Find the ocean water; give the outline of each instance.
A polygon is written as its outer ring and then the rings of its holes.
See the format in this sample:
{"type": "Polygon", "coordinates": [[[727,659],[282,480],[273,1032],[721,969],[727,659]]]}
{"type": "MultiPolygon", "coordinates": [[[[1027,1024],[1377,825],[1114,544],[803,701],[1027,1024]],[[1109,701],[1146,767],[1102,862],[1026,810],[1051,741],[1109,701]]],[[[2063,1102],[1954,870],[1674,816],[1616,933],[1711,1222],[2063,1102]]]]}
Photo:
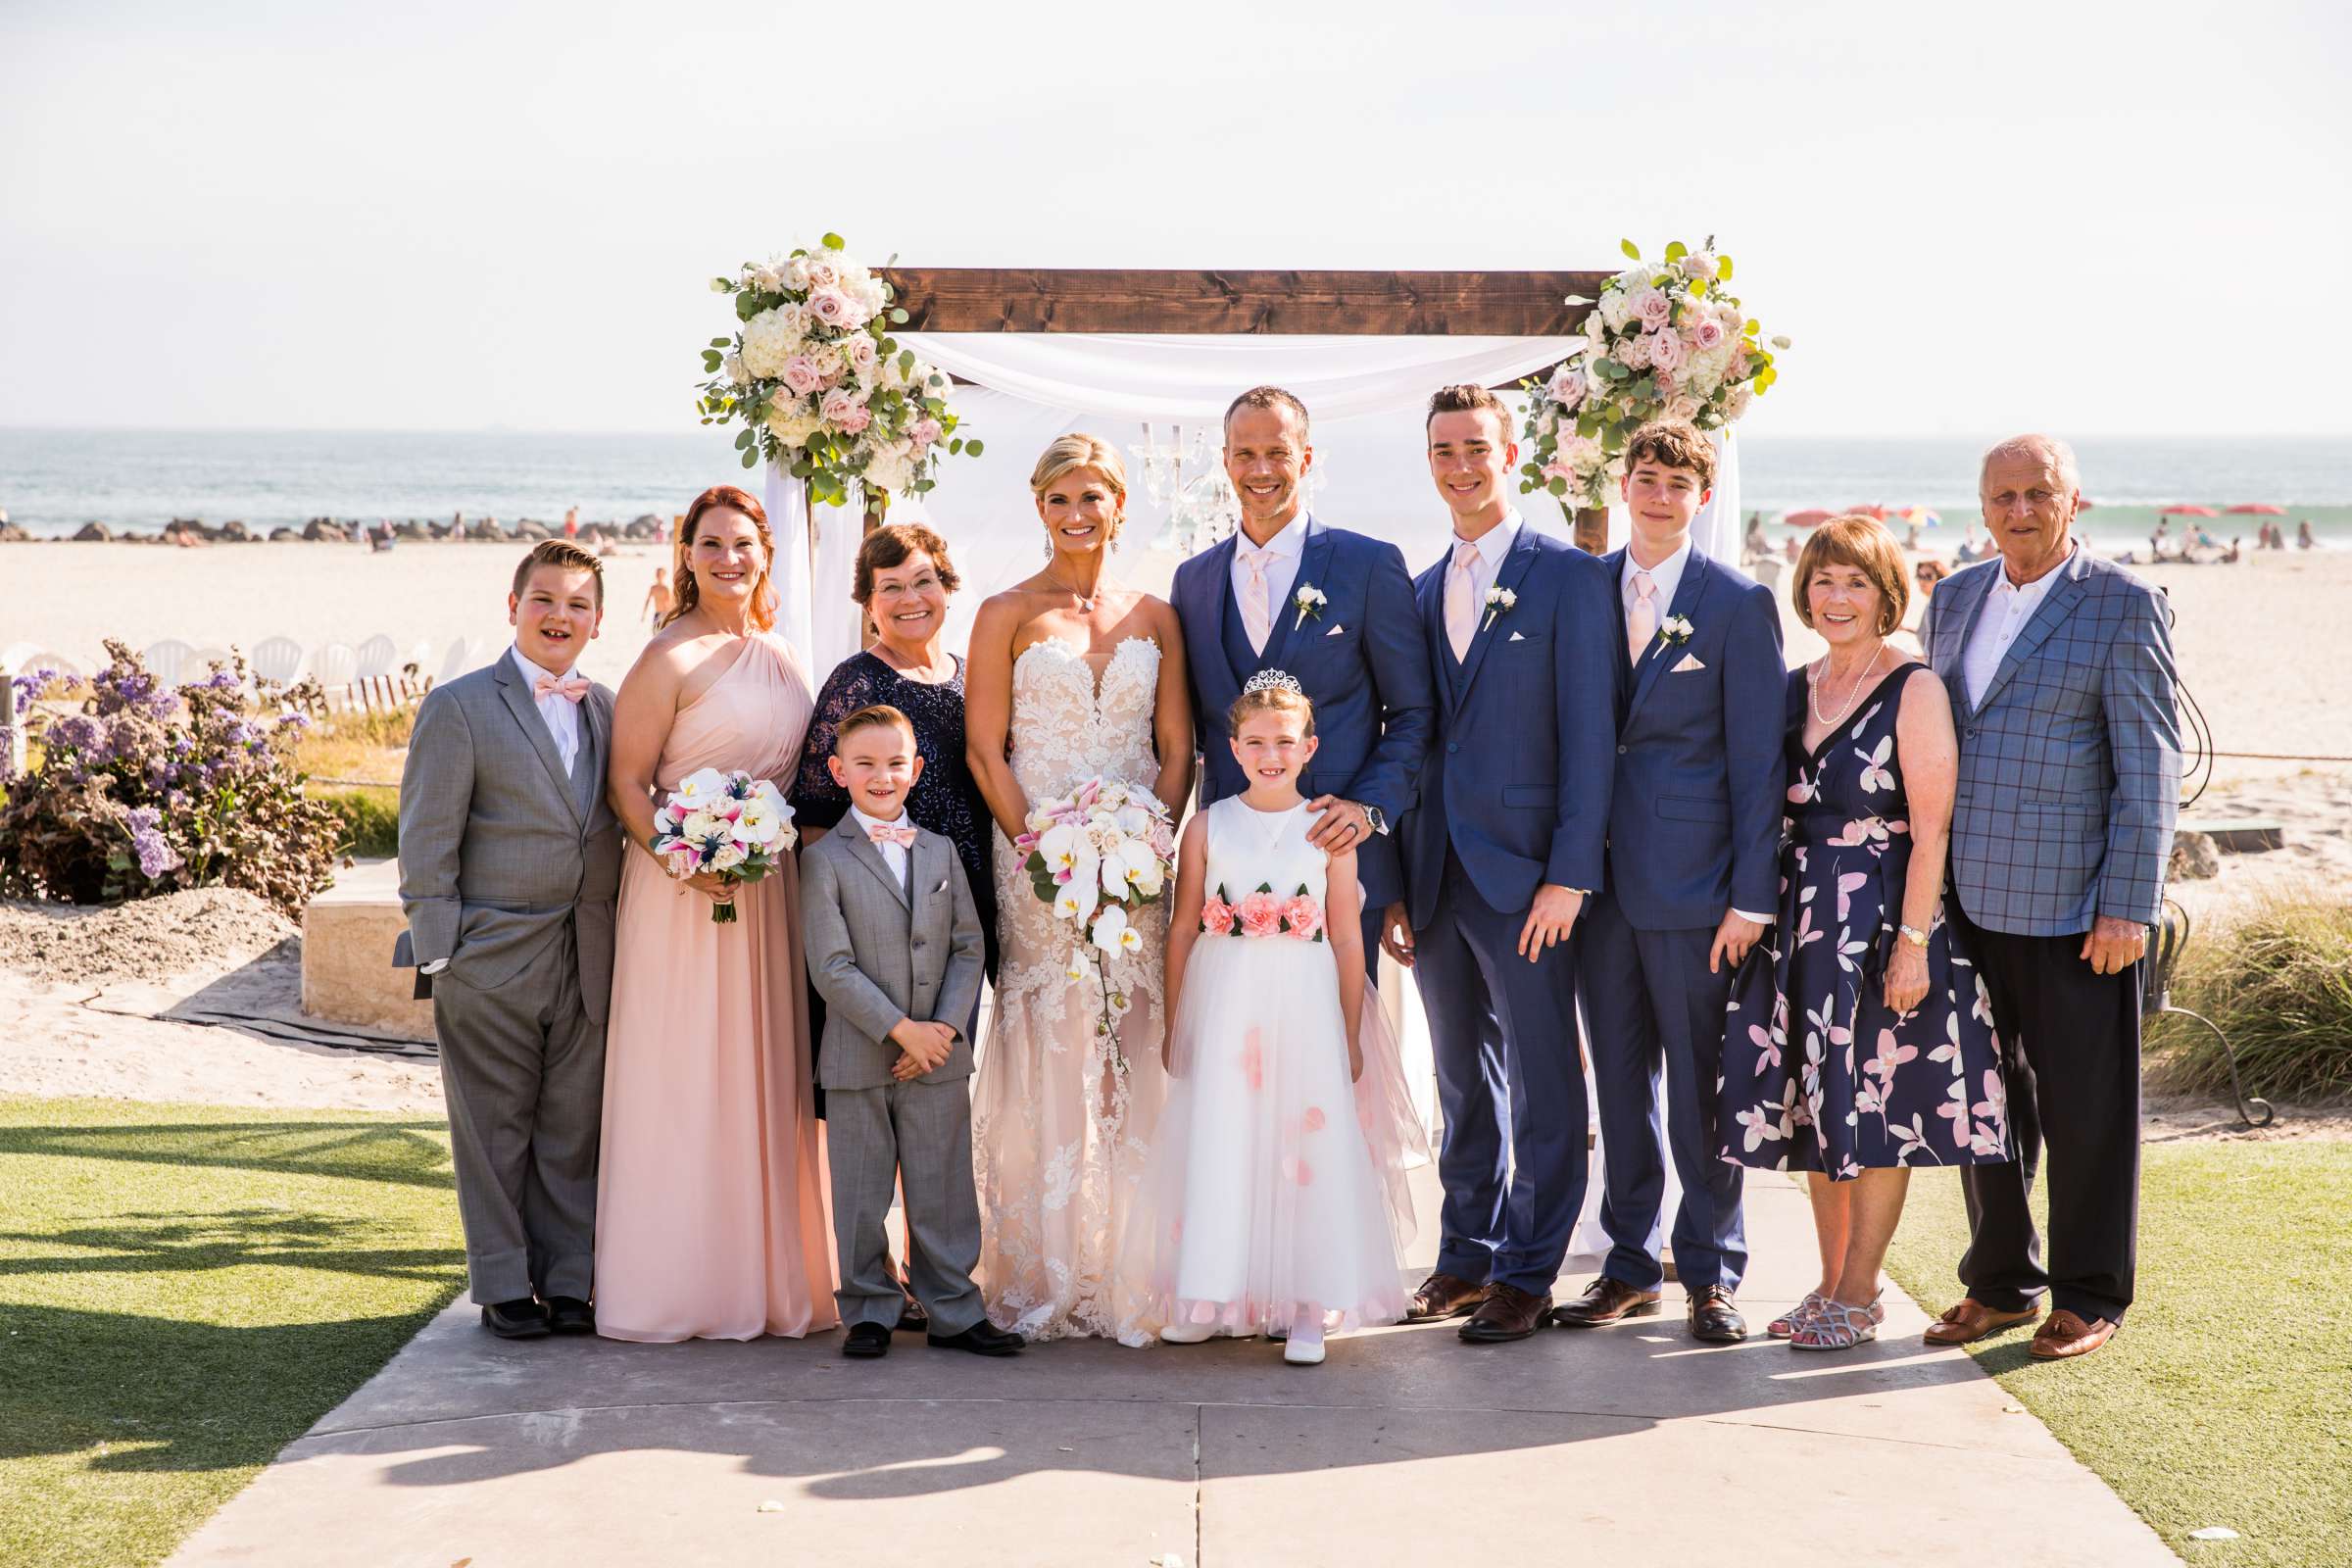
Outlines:
{"type": "MultiPolygon", "coordinates": [[[[94,518],[118,530],[154,531],[173,517],[243,521],[259,530],[325,514],[348,519],[483,517],[558,520],[576,504],[584,520],[624,520],[642,514],[674,514],[710,483],[756,481],[738,466],[727,431],[697,427],[669,434],[499,432],[144,431],[0,428],[0,509],[32,535],[65,536],[94,518]]],[[[2278,504],[2289,535],[2304,517],[2328,544],[2352,547],[2352,437],[2281,440],[2091,439],[2077,443],[2090,512],[2084,529],[2105,548],[2144,542],[2163,505],[2278,504]]],[[[1942,514],[1941,539],[1955,541],[1973,514],[1978,443],[1959,440],[1787,438],[1740,436],[1742,508],[1767,516],[1807,507],[1926,506],[1942,514]]],[[[1332,433],[1325,511],[1384,532],[1434,510],[1413,428],[1371,430],[1360,418],[1332,433]]],[[[1027,515],[1026,494],[977,496],[951,463],[938,493],[942,517],[1027,515]]],[[[2203,522],[2220,539],[2251,533],[2257,517],[2223,515],[2203,522]]],[[[1105,430],[1129,441],[1141,432],[1105,430]]]]}

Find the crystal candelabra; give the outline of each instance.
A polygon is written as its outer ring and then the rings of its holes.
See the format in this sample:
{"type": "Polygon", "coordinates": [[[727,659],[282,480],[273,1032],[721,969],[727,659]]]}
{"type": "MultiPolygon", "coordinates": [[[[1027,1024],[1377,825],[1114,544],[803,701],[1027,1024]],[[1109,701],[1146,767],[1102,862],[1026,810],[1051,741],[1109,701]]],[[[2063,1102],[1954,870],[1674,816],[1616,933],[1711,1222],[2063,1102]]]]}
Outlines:
{"type": "Polygon", "coordinates": [[[1205,425],[1169,425],[1168,438],[1163,444],[1150,421],[1145,421],[1142,442],[1130,448],[1141,464],[1144,493],[1153,507],[1167,506],[1167,519],[1154,545],[1187,557],[1229,536],[1238,524],[1239,509],[1233,490],[1222,469],[1221,449],[1211,447],[1205,425]]]}

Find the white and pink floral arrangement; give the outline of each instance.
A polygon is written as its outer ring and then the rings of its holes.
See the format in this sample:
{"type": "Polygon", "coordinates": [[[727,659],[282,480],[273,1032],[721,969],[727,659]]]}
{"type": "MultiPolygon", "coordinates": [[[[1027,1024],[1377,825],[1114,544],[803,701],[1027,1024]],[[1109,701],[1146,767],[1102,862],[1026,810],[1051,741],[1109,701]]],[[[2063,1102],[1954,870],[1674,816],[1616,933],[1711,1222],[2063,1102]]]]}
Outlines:
{"type": "Polygon", "coordinates": [[[888,327],[907,320],[887,282],[846,253],[842,237],[828,232],[819,245],[710,279],[711,291],[731,295],[740,326],[733,337],[711,338],[701,356],[710,380],[701,385],[698,408],[703,423],[743,423],[734,443],[747,469],[765,458],[807,481],[816,503],[846,506],[853,484],[877,494],[918,494],[931,489],[941,454],[981,454],[981,440],[956,436],[957,416],[949,404],[950,378],[890,337],[888,327]]]}
{"type": "Polygon", "coordinates": [[[1115,1027],[1131,1004],[1124,990],[1112,982],[1110,959],[1140,954],[1144,942],[1130,911],[1160,898],[1173,871],[1174,830],[1166,806],[1148,790],[1096,776],[1067,797],[1033,807],[1016,841],[1037,897],[1078,931],[1082,942],[1066,969],[1071,980],[1084,979],[1091,965],[1100,987],[1102,1005],[1097,1034],[1110,1039],[1113,1060],[1124,1063],[1116,1050],[1115,1027]]]}
{"type": "MultiPolygon", "coordinates": [[[[760,880],[772,871],[798,840],[793,809],[775,783],[746,773],[707,767],[688,774],[656,812],[653,854],[668,874],[679,881],[707,871],[735,886],[760,880]]],[[[713,902],[711,919],[719,923],[735,923],[738,914],[732,902],[713,902]]]]}
{"type": "Polygon", "coordinates": [[[1639,249],[1628,239],[1621,248],[1637,265],[1611,277],[1596,303],[1574,295],[1566,303],[1593,305],[1568,358],[1545,379],[1524,382],[1530,400],[1523,435],[1532,455],[1522,468],[1522,494],[1544,489],[1569,507],[1605,508],[1614,498],[1625,445],[1635,430],[1654,418],[1676,418],[1707,431],[1731,425],[1778,379],[1773,350],[1788,348],[1788,337],[1763,338],[1757,322],[1725,288],[1735,272],[1731,257],[1717,253],[1711,236],[1697,252],[1673,241],[1660,264],[1642,264],[1639,249]]]}

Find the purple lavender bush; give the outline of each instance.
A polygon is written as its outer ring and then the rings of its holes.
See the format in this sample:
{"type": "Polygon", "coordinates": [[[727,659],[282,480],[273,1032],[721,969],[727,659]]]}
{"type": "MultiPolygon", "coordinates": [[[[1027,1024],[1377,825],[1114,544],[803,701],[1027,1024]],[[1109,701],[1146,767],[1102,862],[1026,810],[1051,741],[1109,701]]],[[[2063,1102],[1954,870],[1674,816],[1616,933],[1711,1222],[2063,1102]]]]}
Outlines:
{"type": "Polygon", "coordinates": [[[0,891],[60,902],[100,905],[212,884],[246,889],[297,918],[307,900],[329,885],[342,823],[328,807],[306,796],[292,748],[304,724],[301,690],[248,689],[242,656],[174,690],[159,681],[127,647],[110,639],[108,663],[75,712],[44,712],[32,705],[60,683],[49,670],[19,677],[19,711],[29,741],[26,772],[0,782],[0,891]]]}

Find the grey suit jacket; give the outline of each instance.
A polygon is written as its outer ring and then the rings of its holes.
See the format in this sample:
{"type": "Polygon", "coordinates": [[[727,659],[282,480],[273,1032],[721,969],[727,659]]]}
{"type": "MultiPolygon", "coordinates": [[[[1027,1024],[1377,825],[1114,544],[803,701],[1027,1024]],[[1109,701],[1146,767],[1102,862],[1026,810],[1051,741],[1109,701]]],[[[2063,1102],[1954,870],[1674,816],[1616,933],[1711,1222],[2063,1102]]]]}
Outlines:
{"type": "Polygon", "coordinates": [[[941,1083],[972,1073],[971,1042],[962,1033],[978,1003],[984,965],[982,927],[965,874],[950,839],[920,828],[910,848],[912,899],[889,869],[886,858],[846,813],[840,826],[803,852],[801,865],[802,931],[809,979],[825,1000],[827,1016],[818,1058],[819,1081],[826,1090],[886,1087],[902,1051],[886,1036],[903,1018],[949,1023],[959,1034],[948,1061],[920,1081],[941,1083]]]}
{"type": "Polygon", "coordinates": [[[1997,558],[1963,569],[1936,588],[1924,629],[1932,665],[1946,683],[1956,720],[1960,757],[1951,844],[1951,880],[1964,913],[1986,929],[2040,937],[2082,933],[2102,914],[2151,925],[2158,918],[2179,806],[2182,762],[2169,608],[2160,594],[2126,571],[2078,548],[1997,666],[1980,704],[1970,704],[1964,670],[1965,652],[2004,564],[1997,558]]]}
{"type": "Polygon", "coordinates": [[[393,962],[402,968],[447,959],[449,973],[477,990],[501,986],[522,970],[570,919],[575,925],[582,1003],[592,1020],[604,1021],[610,997],[621,845],[617,822],[605,797],[613,697],[597,685],[581,702],[583,778],[566,771],[523,674],[504,651],[495,662],[432,689],[418,710],[402,779],[399,831],[402,904],[410,927],[397,941],[393,962]]]}

